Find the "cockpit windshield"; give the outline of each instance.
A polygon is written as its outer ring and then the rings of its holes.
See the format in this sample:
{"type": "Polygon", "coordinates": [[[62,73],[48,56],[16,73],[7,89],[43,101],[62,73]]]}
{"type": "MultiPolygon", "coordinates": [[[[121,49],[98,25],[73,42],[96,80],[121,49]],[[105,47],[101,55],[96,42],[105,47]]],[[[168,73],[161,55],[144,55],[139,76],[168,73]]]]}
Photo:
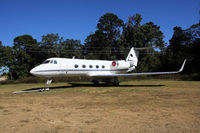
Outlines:
{"type": "Polygon", "coordinates": [[[50,61],[51,60],[47,60],[42,64],[48,64],[50,61]]]}
{"type": "Polygon", "coordinates": [[[42,64],[57,64],[57,60],[47,60],[42,64]]]}

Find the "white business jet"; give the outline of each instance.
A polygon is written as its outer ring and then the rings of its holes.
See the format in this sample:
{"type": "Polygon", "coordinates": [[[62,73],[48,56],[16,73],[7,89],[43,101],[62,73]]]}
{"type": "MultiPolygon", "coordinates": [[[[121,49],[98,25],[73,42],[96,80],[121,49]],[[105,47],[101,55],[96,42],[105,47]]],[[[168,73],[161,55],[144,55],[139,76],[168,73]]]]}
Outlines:
{"type": "Polygon", "coordinates": [[[137,49],[132,48],[131,49],[126,59],[127,60],[117,60],[113,61],[99,60],[76,59],[73,57],[72,59],[68,58],[51,58],[47,59],[44,63],[38,66],[37,66],[30,71],[31,74],[39,77],[43,77],[47,78],[47,88],[44,90],[49,90],[48,85],[52,82],[52,78],[54,77],[69,76],[81,76],[100,77],[110,77],[116,79],[114,82],[115,85],[118,85],[119,83],[116,77],[123,76],[147,75],[171,74],[180,73],[183,69],[186,61],[185,59],[182,65],[182,66],[179,71],[165,72],[160,72],[140,73],[129,73],[135,69],[138,63],[138,51],[135,50],[137,49]]]}

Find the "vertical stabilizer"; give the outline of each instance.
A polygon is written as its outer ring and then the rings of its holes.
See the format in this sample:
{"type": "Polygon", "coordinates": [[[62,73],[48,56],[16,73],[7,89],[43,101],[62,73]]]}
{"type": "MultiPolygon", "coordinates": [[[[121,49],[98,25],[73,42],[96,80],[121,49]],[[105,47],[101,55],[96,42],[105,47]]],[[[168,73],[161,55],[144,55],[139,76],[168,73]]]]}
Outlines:
{"type": "Polygon", "coordinates": [[[134,50],[134,48],[132,47],[126,59],[126,62],[127,60],[130,64],[130,67],[128,71],[128,72],[134,70],[138,63],[138,55],[139,55],[138,51],[134,50]]]}

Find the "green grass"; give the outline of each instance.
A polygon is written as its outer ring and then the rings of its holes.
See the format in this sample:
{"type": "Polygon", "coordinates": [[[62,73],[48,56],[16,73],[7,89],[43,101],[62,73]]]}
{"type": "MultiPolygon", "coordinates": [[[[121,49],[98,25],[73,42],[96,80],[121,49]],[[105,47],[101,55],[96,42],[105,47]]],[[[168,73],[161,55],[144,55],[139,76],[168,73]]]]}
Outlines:
{"type": "MultiPolygon", "coordinates": [[[[138,81],[134,81],[124,82],[120,83],[120,86],[113,86],[104,84],[96,86],[89,82],[80,82],[71,84],[69,83],[52,83],[50,86],[50,91],[40,92],[35,92],[20,94],[13,94],[13,92],[37,88],[45,87],[45,84],[37,83],[39,84],[10,84],[0,85],[0,97],[10,96],[14,96],[18,97],[23,96],[49,95],[57,95],[55,96],[61,95],[61,96],[66,94],[79,95],[79,94],[84,95],[90,95],[95,97],[93,98],[100,97],[98,96],[104,97],[104,95],[110,97],[103,99],[106,101],[112,100],[116,103],[128,105],[133,103],[139,105],[139,104],[146,105],[151,105],[168,106],[166,102],[163,102],[163,100],[168,99],[172,99],[177,96],[180,97],[186,95],[195,95],[200,93],[200,82],[190,81],[181,81],[161,80],[142,80],[138,81]]],[[[28,99],[26,103],[32,104],[34,103],[34,99],[28,99]]],[[[171,106],[178,106],[172,102],[171,106]]]]}
{"type": "Polygon", "coordinates": [[[121,82],[120,86],[102,85],[95,86],[89,82],[67,83],[52,83],[50,86],[51,90],[49,91],[13,94],[14,91],[20,91],[45,87],[45,83],[29,84],[0,84],[0,132],[3,132],[9,129],[10,133],[15,131],[22,132],[24,131],[53,133],[70,131],[79,132],[79,131],[90,132],[94,131],[103,132],[115,130],[117,132],[140,132],[144,131],[155,132],[191,132],[200,131],[199,125],[200,123],[200,82],[186,81],[160,80],[141,80],[137,81],[121,82]]]}
{"type": "MultiPolygon", "coordinates": [[[[87,82],[83,82],[73,83],[73,85],[69,83],[52,83],[50,86],[50,91],[40,92],[35,92],[20,94],[13,94],[13,92],[17,91],[21,91],[25,90],[42,88],[45,87],[45,82],[44,84],[40,83],[34,84],[8,84],[0,85],[0,97],[11,96],[15,95],[15,96],[19,97],[23,95],[28,96],[40,95],[44,95],[75,94],[82,94],[95,96],[104,95],[108,95],[112,97],[116,97],[120,103],[125,102],[125,104],[127,104],[132,101],[130,97],[130,99],[126,99],[126,97],[121,97],[120,93],[121,94],[132,94],[137,93],[138,99],[140,99],[136,102],[142,103],[143,101],[141,97],[142,96],[146,97],[150,96],[154,98],[158,97],[161,98],[170,98],[176,95],[178,96],[181,95],[191,95],[199,92],[200,84],[200,82],[190,81],[181,81],[161,80],[142,80],[138,81],[121,82],[119,86],[114,86],[102,84],[102,85],[95,86],[91,83],[87,82]]],[[[31,99],[27,101],[31,104],[34,102],[31,99]]]]}
{"type": "MultiPolygon", "coordinates": [[[[73,82],[74,86],[68,83],[52,83],[50,86],[51,91],[47,92],[50,93],[61,93],[59,92],[77,93],[96,94],[94,93],[101,94],[114,93],[112,94],[123,92],[143,92],[155,94],[165,93],[169,90],[172,90],[173,88],[178,89],[180,89],[180,92],[184,93],[186,88],[187,89],[196,89],[200,88],[200,82],[194,81],[179,81],[153,80],[142,80],[138,81],[121,82],[119,86],[114,86],[102,84],[103,85],[94,86],[92,83],[88,82],[80,82],[74,83],[73,82]]],[[[0,85],[0,94],[6,94],[11,93],[15,91],[20,91],[24,90],[42,88],[46,86],[44,82],[44,84],[40,83],[37,83],[33,84],[8,84],[0,85]]]]}

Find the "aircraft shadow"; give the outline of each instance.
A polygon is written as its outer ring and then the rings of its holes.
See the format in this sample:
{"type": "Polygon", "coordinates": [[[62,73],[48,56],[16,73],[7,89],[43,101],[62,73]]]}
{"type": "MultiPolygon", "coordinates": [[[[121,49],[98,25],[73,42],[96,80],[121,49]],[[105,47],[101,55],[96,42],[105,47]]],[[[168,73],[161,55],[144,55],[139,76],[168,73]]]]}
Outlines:
{"type": "Polygon", "coordinates": [[[72,85],[71,87],[157,87],[166,86],[164,85],[120,85],[116,86],[111,84],[96,84],[98,85],[94,84],[91,84],[87,83],[89,84],[77,83],[68,83],[72,85]]]}
{"type": "MultiPolygon", "coordinates": [[[[88,84],[82,83],[67,83],[71,85],[72,86],[63,86],[49,87],[50,90],[58,89],[67,88],[82,87],[159,87],[166,86],[161,84],[159,85],[121,85],[115,86],[111,84],[97,84],[99,85],[92,84],[86,83],[88,84]]],[[[24,90],[23,90],[24,92],[39,91],[44,88],[46,87],[41,87],[43,88],[32,88],[24,90]]]]}

